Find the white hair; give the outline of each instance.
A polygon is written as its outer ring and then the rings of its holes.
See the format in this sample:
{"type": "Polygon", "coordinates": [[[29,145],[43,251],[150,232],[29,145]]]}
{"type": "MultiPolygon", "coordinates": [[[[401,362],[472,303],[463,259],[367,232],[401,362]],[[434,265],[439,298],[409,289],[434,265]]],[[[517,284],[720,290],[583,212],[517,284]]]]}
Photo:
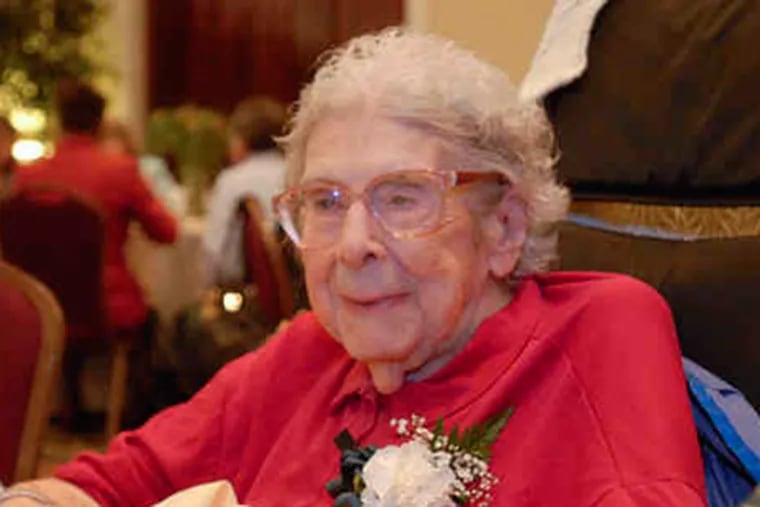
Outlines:
{"type": "Polygon", "coordinates": [[[516,90],[505,73],[448,40],[429,34],[414,33],[400,28],[390,28],[377,33],[360,36],[325,54],[312,82],[302,90],[286,135],[279,140],[286,151],[288,185],[298,184],[304,170],[304,155],[307,139],[317,122],[332,112],[343,109],[366,107],[384,116],[436,135],[461,167],[468,170],[490,171],[497,170],[506,174],[525,205],[527,218],[527,235],[521,257],[513,276],[520,276],[545,270],[556,257],[557,224],[565,215],[568,204],[568,191],[557,183],[554,170],[554,140],[551,127],[543,111],[537,104],[520,102],[516,90]]]}

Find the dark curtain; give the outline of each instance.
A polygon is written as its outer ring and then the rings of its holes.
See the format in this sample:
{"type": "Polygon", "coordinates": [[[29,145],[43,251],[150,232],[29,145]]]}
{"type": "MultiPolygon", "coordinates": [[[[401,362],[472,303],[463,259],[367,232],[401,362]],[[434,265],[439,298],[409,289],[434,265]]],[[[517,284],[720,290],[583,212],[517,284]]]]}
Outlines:
{"type": "Polygon", "coordinates": [[[227,112],[240,100],[252,94],[267,94],[288,102],[295,99],[298,91],[311,72],[315,58],[325,49],[363,32],[402,22],[403,0],[387,0],[368,2],[345,0],[162,0],[149,2],[149,40],[150,108],[191,103],[227,112]]]}

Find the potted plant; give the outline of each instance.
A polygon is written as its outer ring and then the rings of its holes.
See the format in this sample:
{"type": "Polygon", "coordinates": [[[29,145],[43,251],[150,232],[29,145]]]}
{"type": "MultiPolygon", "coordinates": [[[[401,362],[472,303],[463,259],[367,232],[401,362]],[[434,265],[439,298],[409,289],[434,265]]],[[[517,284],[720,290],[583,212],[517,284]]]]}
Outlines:
{"type": "Polygon", "coordinates": [[[201,214],[204,210],[204,194],[226,161],[226,127],[224,117],[212,110],[190,105],[174,108],[158,109],[150,115],[145,140],[146,150],[150,153],[163,157],[169,161],[178,180],[188,190],[188,211],[192,214],[201,214]]]}

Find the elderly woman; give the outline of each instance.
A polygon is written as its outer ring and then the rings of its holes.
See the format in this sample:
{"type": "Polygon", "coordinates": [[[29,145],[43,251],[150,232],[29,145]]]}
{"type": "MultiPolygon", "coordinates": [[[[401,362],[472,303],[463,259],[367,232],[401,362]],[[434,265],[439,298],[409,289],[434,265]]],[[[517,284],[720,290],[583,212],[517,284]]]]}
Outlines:
{"type": "Polygon", "coordinates": [[[380,451],[342,483],[365,485],[361,498],[366,505],[406,506],[451,505],[455,501],[502,506],[705,506],[700,458],[681,371],[679,350],[669,309],[653,289],[626,277],[587,273],[543,273],[555,255],[555,227],[567,208],[567,191],[554,181],[551,131],[539,107],[517,102],[515,91],[502,72],[438,37],[391,30],[353,40],[326,59],[302,97],[285,139],[290,187],[275,200],[276,211],[287,233],[301,251],[312,312],[301,315],[257,351],[228,365],[189,402],[159,414],[139,430],[118,435],[104,455],[87,453],[57,470],[56,477],[25,486],[70,505],[149,505],[176,491],[221,478],[230,481],[241,503],[259,507],[332,505],[325,484],[351,467],[332,440],[346,430],[337,441],[363,459],[372,453],[363,446],[380,446],[380,451]],[[458,450],[447,445],[435,455],[424,446],[432,442],[421,417],[447,432],[457,424],[461,448],[489,447],[488,473],[474,450],[464,462],[477,464],[451,475],[458,450]],[[484,431],[464,432],[509,410],[513,417],[484,431]],[[405,446],[411,432],[423,446],[405,446]]]}

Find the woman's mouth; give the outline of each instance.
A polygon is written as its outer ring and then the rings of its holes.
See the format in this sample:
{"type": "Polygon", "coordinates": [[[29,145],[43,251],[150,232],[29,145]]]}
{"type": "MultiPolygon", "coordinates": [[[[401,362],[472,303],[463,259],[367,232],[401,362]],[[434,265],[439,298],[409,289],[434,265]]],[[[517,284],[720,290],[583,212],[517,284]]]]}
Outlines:
{"type": "Polygon", "coordinates": [[[364,310],[371,310],[386,309],[401,303],[405,300],[408,295],[407,293],[393,293],[395,294],[364,296],[343,296],[343,300],[351,307],[364,310]]]}

